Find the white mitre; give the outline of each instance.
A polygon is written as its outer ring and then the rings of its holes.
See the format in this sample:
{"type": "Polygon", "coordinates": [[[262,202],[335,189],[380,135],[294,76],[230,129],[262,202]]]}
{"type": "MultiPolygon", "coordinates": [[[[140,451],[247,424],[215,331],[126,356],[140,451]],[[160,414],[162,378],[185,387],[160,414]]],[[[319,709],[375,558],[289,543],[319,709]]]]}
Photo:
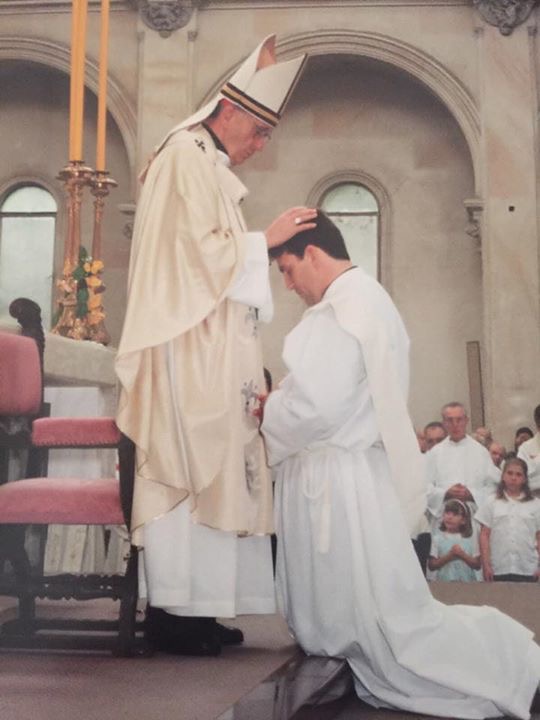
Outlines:
{"type": "Polygon", "coordinates": [[[270,35],[261,42],[224,85],[212,100],[171,130],[156,149],[154,156],[164,147],[172,135],[181,130],[196,126],[210,116],[222,99],[227,99],[269,126],[275,127],[281,118],[284,109],[299,78],[306,59],[305,54],[288,61],[276,62],[275,49],[276,35],[270,35]]]}

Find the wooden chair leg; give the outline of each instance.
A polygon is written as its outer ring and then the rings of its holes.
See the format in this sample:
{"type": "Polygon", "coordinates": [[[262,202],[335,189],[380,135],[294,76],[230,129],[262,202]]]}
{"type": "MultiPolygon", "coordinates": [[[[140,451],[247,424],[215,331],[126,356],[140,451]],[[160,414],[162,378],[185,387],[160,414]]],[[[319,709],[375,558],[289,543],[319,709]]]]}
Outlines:
{"type": "Polygon", "coordinates": [[[29,559],[24,546],[26,526],[22,525],[4,525],[1,529],[1,541],[4,555],[9,561],[12,567],[15,578],[14,588],[18,598],[18,618],[16,624],[18,632],[30,633],[34,630],[35,610],[35,599],[30,589],[31,576],[32,570],[29,559]]]}
{"type": "Polygon", "coordinates": [[[117,647],[114,652],[115,656],[128,657],[137,654],[136,639],[136,619],[138,591],[138,550],[133,546],[131,546],[125,576],[125,589],[120,602],[118,637],[117,647]]]}
{"type": "Polygon", "coordinates": [[[2,448],[0,448],[0,484],[4,483],[8,481],[9,457],[9,450],[2,448]]]}

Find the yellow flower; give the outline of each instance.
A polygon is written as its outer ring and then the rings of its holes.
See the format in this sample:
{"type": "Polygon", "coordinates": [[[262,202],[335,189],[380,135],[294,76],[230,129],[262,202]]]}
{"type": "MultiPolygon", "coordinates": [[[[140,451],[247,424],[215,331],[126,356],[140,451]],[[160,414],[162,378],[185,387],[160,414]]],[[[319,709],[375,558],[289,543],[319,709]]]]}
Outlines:
{"type": "Polygon", "coordinates": [[[85,272],[91,272],[91,263],[87,262],[86,261],[83,265],[83,268],[85,272]]]}
{"type": "Polygon", "coordinates": [[[97,324],[105,318],[105,313],[102,311],[96,310],[94,310],[88,314],[88,321],[90,325],[95,325],[97,324]]]}
{"type": "Polygon", "coordinates": [[[103,261],[99,260],[94,260],[91,267],[91,273],[96,274],[100,272],[104,269],[104,265],[103,261]]]}
{"type": "Polygon", "coordinates": [[[86,278],[86,282],[87,286],[94,289],[100,286],[102,283],[101,279],[95,276],[90,276],[86,278]]]}
{"type": "Polygon", "coordinates": [[[87,305],[90,311],[101,306],[101,299],[99,295],[92,294],[89,298],[87,304],[87,305]]]}

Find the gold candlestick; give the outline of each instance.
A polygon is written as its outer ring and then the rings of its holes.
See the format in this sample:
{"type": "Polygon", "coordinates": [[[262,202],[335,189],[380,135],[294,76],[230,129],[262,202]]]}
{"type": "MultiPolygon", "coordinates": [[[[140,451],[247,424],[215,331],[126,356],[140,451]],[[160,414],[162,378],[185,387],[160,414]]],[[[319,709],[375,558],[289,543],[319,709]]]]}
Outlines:
{"type": "Polygon", "coordinates": [[[84,319],[77,311],[77,304],[78,280],[74,276],[74,272],[79,262],[81,231],[81,211],[83,188],[88,185],[92,174],[92,169],[85,165],[83,161],[71,161],[59,172],[58,179],[64,181],[66,196],[67,222],[62,276],[57,282],[57,309],[56,320],[52,329],[53,333],[76,339],[83,339],[87,336],[84,319]]]}
{"type": "Polygon", "coordinates": [[[117,186],[117,182],[109,176],[108,171],[98,170],[92,174],[91,183],[91,192],[94,196],[94,219],[92,252],[91,275],[87,280],[89,296],[88,301],[88,326],[89,338],[104,345],[110,343],[110,336],[105,325],[105,312],[103,306],[103,294],[106,288],[101,278],[104,267],[102,256],[102,224],[106,197],[110,194],[110,189],[117,186]]]}

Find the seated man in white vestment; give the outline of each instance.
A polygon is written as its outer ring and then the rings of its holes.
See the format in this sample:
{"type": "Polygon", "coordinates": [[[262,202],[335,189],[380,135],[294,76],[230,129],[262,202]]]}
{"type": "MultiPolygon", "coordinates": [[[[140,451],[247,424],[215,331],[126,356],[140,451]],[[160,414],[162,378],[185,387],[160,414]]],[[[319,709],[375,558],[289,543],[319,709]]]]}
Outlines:
{"type": "Polygon", "coordinates": [[[286,285],[310,305],[299,324],[287,335],[282,356],[289,373],[265,402],[261,427],[276,480],[277,586],[279,604],[293,634],[307,654],[345,658],[350,666],[358,696],[370,705],[446,717],[483,718],[504,715],[527,719],[540,677],[540,648],[527,628],[491,607],[446,606],[433,599],[409,540],[425,509],[425,487],[420,454],[406,405],[408,376],[408,338],[400,315],[383,287],[350,262],[340,231],[321,213],[315,229],[299,234],[269,254],[276,258],[286,285]]]}
{"type": "Polygon", "coordinates": [[[271,317],[267,246],[282,242],[296,232],[294,221],[299,211],[306,220],[314,212],[298,207],[278,217],[264,233],[247,233],[240,205],[248,191],[230,169],[265,147],[301,71],[304,57],[276,64],[274,35],[260,43],[211,102],[171,131],[158,148],[147,169],[137,209],[130,265],[127,312],[116,365],[121,387],[117,425],[136,445],[137,461],[132,522],[134,543],[144,548],[141,594],[148,598],[147,637],[157,649],[180,654],[216,655],[223,645],[243,642],[242,632],[217,623],[215,617],[232,617],[242,613],[271,613],[275,609],[270,537],[273,530],[271,485],[257,423],[251,411],[265,384],[257,320],[271,317]]]}

